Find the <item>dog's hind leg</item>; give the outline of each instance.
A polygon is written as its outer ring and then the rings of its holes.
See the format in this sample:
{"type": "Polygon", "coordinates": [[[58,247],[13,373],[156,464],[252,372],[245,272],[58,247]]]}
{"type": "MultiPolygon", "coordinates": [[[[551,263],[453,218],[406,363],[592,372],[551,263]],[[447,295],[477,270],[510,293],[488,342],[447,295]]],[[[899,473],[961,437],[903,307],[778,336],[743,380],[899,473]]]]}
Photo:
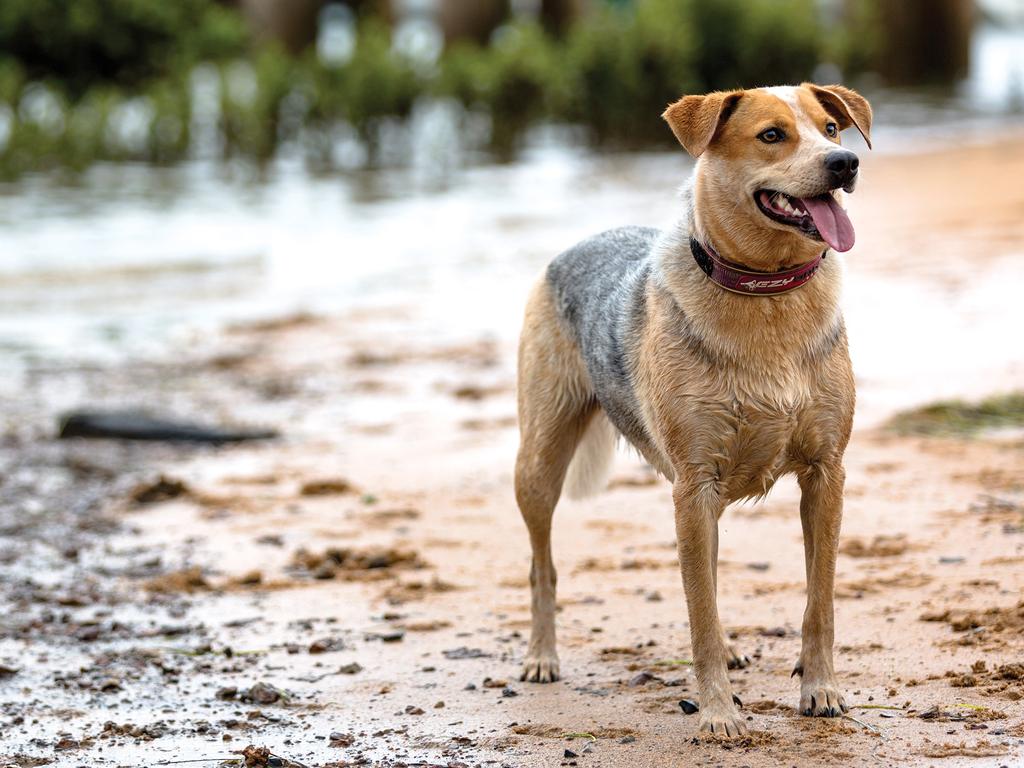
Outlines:
{"type": "MultiPolygon", "coordinates": [[[[723,626],[722,633],[722,644],[726,648],[727,664],[728,670],[745,668],[751,664],[751,660],[747,655],[739,653],[726,632],[723,626]]],[[[712,562],[713,562],[715,592],[717,596],[718,578],[718,538],[716,535],[712,562]]]]}
{"type": "Polygon", "coordinates": [[[551,555],[551,522],[572,456],[597,407],[589,388],[589,382],[578,350],[566,333],[555,311],[546,284],[540,283],[529,301],[520,347],[518,403],[521,440],[515,468],[515,492],[518,505],[528,528],[532,550],[532,561],[530,573],[532,625],[530,641],[520,679],[533,682],[551,682],[558,679],[560,672],[555,640],[556,574],[551,555]]]}

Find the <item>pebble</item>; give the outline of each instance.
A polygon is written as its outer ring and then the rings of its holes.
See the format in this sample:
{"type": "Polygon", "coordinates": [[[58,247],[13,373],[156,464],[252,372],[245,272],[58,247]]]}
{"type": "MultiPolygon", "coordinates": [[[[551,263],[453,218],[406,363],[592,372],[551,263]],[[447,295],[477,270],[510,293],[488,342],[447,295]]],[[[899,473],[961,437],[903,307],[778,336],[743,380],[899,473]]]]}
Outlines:
{"type": "Polygon", "coordinates": [[[263,682],[259,682],[252,686],[246,694],[246,698],[258,704],[270,704],[278,702],[282,697],[282,692],[273,685],[263,682]]]}
{"type": "Polygon", "coordinates": [[[628,687],[636,687],[645,685],[649,682],[657,679],[655,676],[648,672],[645,671],[638,674],[628,681],[628,687]]]}
{"type": "Polygon", "coordinates": [[[346,646],[341,638],[333,637],[328,637],[319,639],[310,644],[308,651],[311,654],[318,654],[343,650],[346,646]]]}
{"type": "Polygon", "coordinates": [[[452,660],[457,660],[481,658],[489,658],[490,654],[486,653],[482,649],[474,648],[469,648],[465,646],[442,651],[445,658],[452,660]]]}
{"type": "Polygon", "coordinates": [[[699,711],[699,705],[693,701],[688,699],[684,699],[679,702],[679,705],[685,715],[691,715],[699,711]]]}

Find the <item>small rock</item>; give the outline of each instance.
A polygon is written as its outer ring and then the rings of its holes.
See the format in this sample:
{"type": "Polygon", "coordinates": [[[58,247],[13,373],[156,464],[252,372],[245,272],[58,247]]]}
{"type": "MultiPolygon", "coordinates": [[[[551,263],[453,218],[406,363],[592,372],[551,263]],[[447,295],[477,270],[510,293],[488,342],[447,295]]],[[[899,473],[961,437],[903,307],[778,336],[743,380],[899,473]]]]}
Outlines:
{"type": "Polygon", "coordinates": [[[258,704],[272,704],[280,701],[283,697],[283,692],[274,686],[264,682],[259,682],[251,687],[246,694],[246,698],[258,704]]]}
{"type": "Polygon", "coordinates": [[[344,665],[339,668],[339,673],[342,674],[351,675],[359,673],[363,668],[358,662],[352,662],[351,663],[344,665]]]}
{"type": "Polygon", "coordinates": [[[620,744],[628,744],[635,743],[636,739],[633,735],[628,735],[623,737],[619,741],[620,744]]]}
{"type": "Polygon", "coordinates": [[[699,711],[699,705],[693,701],[688,699],[684,699],[679,702],[679,705],[685,715],[691,715],[699,711]]]}
{"type": "Polygon", "coordinates": [[[507,680],[503,679],[493,679],[488,677],[483,680],[483,687],[486,688],[498,688],[498,689],[506,687],[508,684],[507,680]]]}
{"type": "Polygon", "coordinates": [[[444,650],[443,654],[447,659],[456,660],[482,658],[490,658],[489,654],[478,648],[470,648],[464,646],[453,649],[444,650]]]}
{"type": "Polygon", "coordinates": [[[959,564],[965,562],[965,557],[961,556],[942,556],[938,559],[940,564],[959,564]]]}
{"type": "Polygon", "coordinates": [[[645,671],[638,674],[629,680],[628,685],[630,687],[636,687],[645,685],[649,682],[658,678],[648,672],[645,671]]]}
{"type": "Polygon", "coordinates": [[[131,498],[134,503],[141,506],[171,500],[187,494],[189,490],[185,483],[178,479],[168,477],[161,475],[158,479],[152,482],[136,486],[131,492],[131,498]]]}
{"type": "Polygon", "coordinates": [[[515,690],[509,687],[502,688],[502,697],[507,698],[515,697],[519,695],[515,690]]]}
{"type": "Polygon", "coordinates": [[[565,749],[563,756],[566,759],[577,758],[578,754],[569,749],[565,749]]]}
{"type": "Polygon", "coordinates": [[[405,714],[412,715],[420,715],[424,714],[424,710],[416,706],[412,705],[408,705],[404,710],[405,714]]]}
{"type": "Polygon", "coordinates": [[[318,654],[343,650],[346,646],[341,638],[331,637],[318,639],[309,646],[308,652],[311,654],[318,654]]]}
{"type": "Polygon", "coordinates": [[[336,732],[332,732],[329,737],[329,747],[344,748],[351,746],[355,742],[355,737],[351,734],[336,732]]]}
{"type": "Polygon", "coordinates": [[[335,578],[337,570],[336,566],[331,561],[325,561],[317,566],[312,573],[313,579],[324,580],[329,580],[335,578]]]}
{"type": "Polygon", "coordinates": [[[87,626],[84,626],[75,631],[74,635],[77,640],[84,642],[90,642],[98,639],[101,630],[98,625],[91,625],[87,626]]]}

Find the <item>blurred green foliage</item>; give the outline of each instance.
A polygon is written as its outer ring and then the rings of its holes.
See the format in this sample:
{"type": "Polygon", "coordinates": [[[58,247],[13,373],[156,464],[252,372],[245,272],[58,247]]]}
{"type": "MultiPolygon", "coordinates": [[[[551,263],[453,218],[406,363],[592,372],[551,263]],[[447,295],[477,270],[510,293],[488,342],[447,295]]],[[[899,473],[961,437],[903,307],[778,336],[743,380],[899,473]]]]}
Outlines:
{"type": "Polygon", "coordinates": [[[90,88],[100,83],[110,83],[130,87],[155,77],[170,75],[198,61],[233,57],[243,53],[247,38],[244,25],[237,13],[210,0],[3,0],[0,9],[0,55],[18,62],[27,78],[51,80],[74,98],[81,97],[90,88]]]}
{"type": "Polygon", "coordinates": [[[272,45],[252,45],[236,12],[211,0],[4,0],[0,4],[0,176],[55,167],[84,168],[96,160],[178,161],[195,152],[196,138],[211,135],[220,155],[266,161],[284,145],[300,145],[308,158],[328,166],[340,135],[357,138],[373,161],[381,125],[410,116],[417,98],[448,98],[490,118],[492,147],[504,153],[513,150],[527,129],[543,120],[587,126],[594,141],[630,145],[672,140],[659,115],[681,93],[802,80],[822,58],[822,32],[814,0],[645,0],[601,5],[556,40],[534,22],[518,20],[500,29],[488,47],[462,42],[445,51],[436,65],[424,67],[393,47],[390,30],[375,18],[361,20],[352,54],[342,63],[321,60],[312,50],[293,58],[272,45]],[[203,115],[212,114],[213,125],[203,127],[203,115]]]}

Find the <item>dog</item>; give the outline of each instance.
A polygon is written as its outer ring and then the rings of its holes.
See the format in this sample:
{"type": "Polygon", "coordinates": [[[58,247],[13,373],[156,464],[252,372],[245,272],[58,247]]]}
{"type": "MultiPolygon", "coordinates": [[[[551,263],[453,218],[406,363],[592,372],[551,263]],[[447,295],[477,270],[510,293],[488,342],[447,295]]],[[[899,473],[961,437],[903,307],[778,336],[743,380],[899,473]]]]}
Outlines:
{"type": "Polygon", "coordinates": [[[766,495],[780,475],[797,474],[808,586],[801,652],[793,673],[801,676],[800,713],[835,718],[848,710],[833,670],[834,577],[845,480],[843,457],[852,427],[855,389],[840,301],[841,266],[838,255],[854,246],[854,228],[838,197],[853,190],[858,177],[858,155],[841,147],[840,131],[854,126],[870,147],[871,106],[859,93],[842,86],[795,85],[684,96],[661,115],[685,150],[696,158],[694,173],[682,192],[682,216],[669,231],[627,226],[590,237],[553,259],[529,296],[519,348],[517,397],[521,440],[515,467],[515,495],[530,536],[532,628],[521,679],[542,684],[560,678],[555,636],[556,577],[550,543],[552,514],[563,490],[575,498],[601,489],[620,435],[672,484],[678,556],[690,620],[693,667],[699,690],[701,730],[732,737],[746,733],[726,671],[750,663],[730,645],[716,610],[718,521],[729,503],[766,495]]]}

